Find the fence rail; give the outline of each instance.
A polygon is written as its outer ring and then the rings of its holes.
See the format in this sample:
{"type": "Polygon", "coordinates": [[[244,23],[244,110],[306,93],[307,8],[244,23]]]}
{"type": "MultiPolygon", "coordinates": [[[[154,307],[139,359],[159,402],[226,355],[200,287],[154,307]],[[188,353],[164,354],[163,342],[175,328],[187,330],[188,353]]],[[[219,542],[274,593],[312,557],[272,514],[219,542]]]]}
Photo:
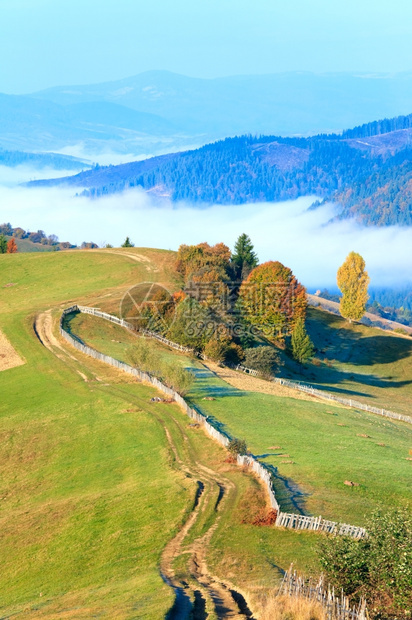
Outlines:
{"type": "Polygon", "coordinates": [[[238,364],[235,368],[235,370],[238,370],[243,372],[246,374],[253,375],[251,376],[257,377],[259,376],[259,372],[253,369],[248,368],[240,364],[238,364]]]}
{"type": "MultiPolygon", "coordinates": [[[[101,311],[96,308],[93,308],[81,306],[77,306],[78,310],[82,313],[93,315],[117,324],[130,330],[135,331],[135,326],[125,320],[101,311]]],[[[155,339],[169,347],[185,353],[194,353],[194,349],[181,345],[169,340],[155,332],[149,331],[151,330],[139,329],[139,334],[155,339]]]]}
{"type": "MultiPolygon", "coordinates": [[[[99,317],[132,330],[132,325],[124,320],[96,309],[77,305],[73,305],[63,311],[60,320],[60,333],[65,340],[78,350],[87,355],[134,376],[141,381],[152,385],[172,399],[182,408],[189,417],[204,427],[208,434],[224,447],[229,447],[230,437],[215,428],[209,421],[207,416],[188,404],[184,398],[174,390],[164,384],[158,379],[148,373],[136,369],[125,363],[99,352],[91,347],[83,344],[71,336],[64,328],[64,317],[70,314],[79,312],[99,317]]],[[[253,455],[237,455],[237,463],[241,466],[247,466],[259,477],[267,490],[271,507],[277,512],[276,526],[292,529],[306,529],[348,535],[356,538],[360,538],[366,535],[364,528],[324,520],[320,517],[308,517],[301,515],[282,513],[276,497],[271,474],[267,467],[263,464],[253,455]]]]}
{"type": "Polygon", "coordinates": [[[346,524],[342,524],[332,521],[323,519],[321,516],[315,517],[279,512],[276,521],[275,525],[279,527],[284,527],[290,529],[303,529],[315,531],[320,531],[332,534],[346,535],[358,539],[364,538],[367,534],[365,528],[346,524]]]}
{"type": "Polygon", "coordinates": [[[348,598],[342,594],[338,596],[334,590],[326,586],[322,575],[317,583],[311,580],[307,580],[300,576],[291,568],[285,575],[283,580],[279,589],[278,595],[285,595],[297,597],[318,602],[322,607],[325,612],[327,620],[368,620],[369,617],[365,601],[363,598],[358,605],[351,606],[348,598]]]}
{"type": "MultiPolygon", "coordinates": [[[[372,413],[385,417],[412,424],[412,417],[407,416],[381,408],[373,407],[352,399],[347,399],[336,396],[329,392],[317,389],[310,385],[305,384],[273,376],[272,381],[284,386],[310,394],[327,400],[335,401],[350,407],[363,410],[372,413]]],[[[235,369],[242,372],[255,376],[258,376],[258,372],[239,364],[235,369]]]]}

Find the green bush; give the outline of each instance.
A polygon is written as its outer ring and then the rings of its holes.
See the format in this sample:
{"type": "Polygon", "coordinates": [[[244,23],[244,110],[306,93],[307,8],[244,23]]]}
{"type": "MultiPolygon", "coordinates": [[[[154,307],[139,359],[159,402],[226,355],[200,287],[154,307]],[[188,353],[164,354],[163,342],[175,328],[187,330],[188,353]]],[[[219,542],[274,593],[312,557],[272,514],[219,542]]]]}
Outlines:
{"type": "Polygon", "coordinates": [[[372,514],[366,525],[368,537],[359,541],[349,537],[341,536],[328,537],[319,543],[319,556],[321,565],[332,585],[344,591],[350,597],[356,599],[362,596],[366,598],[372,618],[381,619],[393,618],[408,620],[412,617],[412,516],[410,510],[398,508],[383,514],[376,512],[372,514]]]}
{"type": "Polygon", "coordinates": [[[234,456],[247,454],[247,446],[245,440],[243,440],[236,438],[232,438],[234,439],[231,439],[228,446],[228,451],[234,456]]]}
{"type": "Polygon", "coordinates": [[[164,381],[170,387],[182,395],[186,394],[192,386],[194,381],[194,377],[193,373],[175,364],[165,362],[153,342],[145,338],[139,338],[129,353],[129,358],[132,364],[138,369],[149,373],[164,381]]]}
{"type": "Polygon", "coordinates": [[[278,352],[272,346],[260,346],[255,348],[245,349],[245,366],[252,369],[256,370],[265,377],[270,377],[273,373],[280,365],[280,360],[278,352]]]}
{"type": "Polygon", "coordinates": [[[161,376],[167,384],[182,396],[184,396],[190,390],[193,385],[195,378],[193,373],[179,366],[172,364],[163,364],[161,368],[161,376]]]}
{"type": "Polygon", "coordinates": [[[167,332],[166,337],[179,344],[201,350],[206,344],[211,335],[208,325],[211,321],[209,311],[205,308],[194,299],[187,297],[177,305],[169,330],[167,332]]]}
{"type": "Polygon", "coordinates": [[[161,358],[159,352],[148,339],[143,337],[137,339],[135,344],[129,354],[132,364],[142,371],[157,374],[161,365],[161,358]]]}
{"type": "Polygon", "coordinates": [[[215,338],[211,338],[206,344],[203,351],[206,357],[216,362],[221,362],[225,361],[227,352],[229,347],[226,341],[219,340],[215,338]]]}
{"type": "Polygon", "coordinates": [[[411,335],[406,329],[402,328],[396,328],[395,327],[394,332],[405,336],[409,336],[411,335]]]}

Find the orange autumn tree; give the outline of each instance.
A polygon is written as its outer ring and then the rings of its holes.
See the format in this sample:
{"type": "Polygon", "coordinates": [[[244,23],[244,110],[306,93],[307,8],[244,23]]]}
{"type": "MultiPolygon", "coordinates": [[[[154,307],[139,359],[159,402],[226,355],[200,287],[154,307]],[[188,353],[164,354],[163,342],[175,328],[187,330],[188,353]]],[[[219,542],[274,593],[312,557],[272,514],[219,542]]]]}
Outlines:
{"type": "Polygon", "coordinates": [[[13,254],[14,253],[18,252],[18,248],[15,240],[13,237],[8,241],[7,246],[7,253],[13,254]]]}
{"type": "Polygon", "coordinates": [[[243,282],[239,292],[240,308],[246,320],[260,329],[270,338],[282,341],[286,335],[290,335],[298,319],[305,319],[307,304],[305,288],[298,281],[290,269],[277,261],[269,261],[253,269],[247,279],[243,282]]]}
{"type": "Polygon", "coordinates": [[[197,245],[181,245],[178,250],[176,264],[176,270],[183,276],[186,281],[198,272],[207,270],[212,267],[222,272],[226,272],[229,267],[229,263],[231,255],[230,249],[223,243],[218,243],[212,246],[205,242],[197,245]]]}
{"type": "Polygon", "coordinates": [[[185,290],[188,295],[193,297],[205,306],[219,312],[224,310],[225,301],[229,294],[228,284],[230,280],[229,274],[230,268],[231,251],[224,243],[218,243],[212,246],[204,242],[197,245],[181,245],[178,251],[176,265],[176,269],[183,277],[185,281],[185,290]]]}

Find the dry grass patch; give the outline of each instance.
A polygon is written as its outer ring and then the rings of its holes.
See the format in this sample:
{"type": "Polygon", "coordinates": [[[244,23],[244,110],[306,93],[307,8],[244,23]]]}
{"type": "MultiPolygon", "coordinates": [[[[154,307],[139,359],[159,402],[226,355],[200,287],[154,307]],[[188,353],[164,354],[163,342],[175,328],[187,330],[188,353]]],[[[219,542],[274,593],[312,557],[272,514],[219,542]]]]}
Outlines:
{"type": "Polygon", "coordinates": [[[259,606],[262,610],[259,616],[260,620],[326,620],[326,616],[320,604],[316,602],[307,600],[302,598],[283,596],[277,597],[268,597],[265,601],[261,602],[259,606]]]}
{"type": "Polygon", "coordinates": [[[251,392],[257,392],[276,396],[287,397],[301,400],[312,401],[316,400],[314,396],[286,387],[274,382],[268,381],[255,377],[235,371],[226,367],[221,367],[216,364],[209,362],[203,362],[204,365],[221,379],[239,390],[251,392]]]}
{"type": "Polygon", "coordinates": [[[7,339],[4,334],[0,331],[0,371],[7,370],[19,366],[23,365],[25,362],[17,353],[11,344],[7,339]]]}

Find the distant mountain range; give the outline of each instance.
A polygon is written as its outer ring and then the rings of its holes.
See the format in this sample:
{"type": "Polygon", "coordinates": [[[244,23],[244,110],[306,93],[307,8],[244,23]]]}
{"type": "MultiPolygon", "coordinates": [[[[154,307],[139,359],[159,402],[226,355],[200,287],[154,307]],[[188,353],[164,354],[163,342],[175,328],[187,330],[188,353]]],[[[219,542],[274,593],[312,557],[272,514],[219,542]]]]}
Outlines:
{"type": "Polygon", "coordinates": [[[55,170],[74,171],[84,170],[92,166],[77,158],[54,153],[30,153],[22,151],[9,151],[0,148],[0,166],[4,166],[13,168],[19,166],[28,166],[37,170],[48,168],[55,170]]]}
{"type": "Polygon", "coordinates": [[[95,85],[58,87],[24,96],[0,94],[0,147],[10,150],[37,151],[66,151],[99,161],[97,155],[108,152],[128,154],[135,156],[164,153],[200,146],[214,140],[243,134],[300,135],[334,132],[377,118],[389,117],[410,112],[412,97],[412,73],[392,75],[371,75],[290,73],[255,76],[238,76],[214,79],[197,79],[162,71],[152,71],[118,81],[95,85]]]}
{"type": "Polygon", "coordinates": [[[67,178],[32,182],[32,186],[54,186],[63,184],[74,187],[84,194],[93,197],[120,192],[138,185],[152,194],[169,198],[174,201],[185,200],[197,204],[241,204],[246,202],[287,200],[307,195],[314,195],[341,205],[340,218],[354,218],[366,225],[412,225],[412,115],[365,124],[339,134],[323,134],[308,138],[288,138],[271,136],[227,138],[192,151],[174,153],[117,166],[97,167],[67,178]]]}

